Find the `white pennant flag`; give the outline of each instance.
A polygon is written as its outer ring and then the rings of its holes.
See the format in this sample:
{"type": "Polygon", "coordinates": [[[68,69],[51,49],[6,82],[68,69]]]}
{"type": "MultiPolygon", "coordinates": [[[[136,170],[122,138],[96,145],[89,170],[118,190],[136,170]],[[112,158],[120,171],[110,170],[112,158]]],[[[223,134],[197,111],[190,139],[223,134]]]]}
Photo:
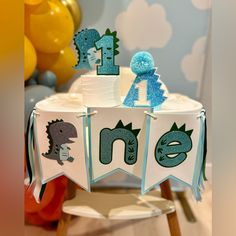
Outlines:
{"type": "Polygon", "coordinates": [[[90,165],[92,181],[95,182],[111,174],[117,170],[121,170],[131,175],[141,178],[143,161],[144,146],[146,134],[146,116],[145,111],[149,111],[149,108],[122,108],[90,108],[90,113],[97,113],[89,118],[90,128],[90,165]]]}
{"type": "MultiPolygon", "coordinates": [[[[64,175],[83,188],[88,191],[90,191],[90,185],[88,171],[88,158],[86,153],[85,126],[85,122],[84,113],[72,112],[52,112],[37,110],[37,116],[35,122],[35,143],[37,144],[36,149],[39,166],[39,172],[41,183],[42,185],[60,176],[64,175]]],[[[38,188],[40,188],[40,184],[38,183],[38,188]]]]}
{"type": "MultiPolygon", "coordinates": [[[[156,119],[151,118],[149,139],[146,144],[148,147],[145,160],[142,183],[142,193],[144,193],[165,180],[171,178],[181,182],[191,187],[195,184],[194,177],[196,165],[201,165],[202,163],[198,162],[199,154],[198,156],[198,151],[201,132],[200,133],[201,123],[201,117],[199,117],[200,111],[199,113],[185,114],[171,114],[159,113],[155,113],[156,119]]],[[[200,170],[201,166],[199,166],[200,170]]]]}

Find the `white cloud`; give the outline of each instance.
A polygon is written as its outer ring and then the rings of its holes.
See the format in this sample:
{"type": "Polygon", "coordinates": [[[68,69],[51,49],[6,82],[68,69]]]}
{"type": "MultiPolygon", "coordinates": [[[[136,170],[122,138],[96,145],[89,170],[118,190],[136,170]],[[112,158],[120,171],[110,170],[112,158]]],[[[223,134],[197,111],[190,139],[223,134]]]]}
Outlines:
{"type": "Polygon", "coordinates": [[[165,46],[169,40],[172,34],[171,24],[167,21],[166,16],[165,10],[162,5],[158,4],[154,4],[150,5],[144,0],[132,0],[127,9],[127,10],[119,14],[116,19],[116,28],[119,33],[119,37],[121,38],[124,45],[127,49],[131,50],[138,49],[145,50],[151,48],[161,48],[165,46]]]}
{"type": "Polygon", "coordinates": [[[203,71],[205,58],[206,40],[206,36],[205,36],[196,40],[192,48],[192,50],[191,54],[189,54],[185,55],[182,61],[181,66],[183,72],[187,80],[192,81],[199,81],[202,79],[202,75],[203,71]]]}
{"type": "Polygon", "coordinates": [[[192,0],[192,4],[197,8],[201,10],[206,10],[210,8],[211,8],[211,0],[192,0]]]}

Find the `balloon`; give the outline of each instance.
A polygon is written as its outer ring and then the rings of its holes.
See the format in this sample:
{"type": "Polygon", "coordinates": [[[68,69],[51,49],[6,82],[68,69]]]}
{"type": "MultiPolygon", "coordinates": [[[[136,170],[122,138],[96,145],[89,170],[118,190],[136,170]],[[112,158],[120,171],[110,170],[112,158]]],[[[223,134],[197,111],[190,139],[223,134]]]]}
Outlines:
{"type": "Polygon", "coordinates": [[[35,105],[38,101],[42,100],[47,97],[48,97],[56,92],[55,91],[45,86],[39,85],[30,85],[32,86],[27,86],[25,89],[25,128],[26,130],[28,120],[31,113],[35,105]]]}
{"type": "Polygon", "coordinates": [[[44,71],[46,72],[41,73],[38,78],[38,80],[37,80],[39,84],[52,88],[55,88],[56,82],[57,79],[55,74],[53,72],[49,71],[44,71]]]}
{"type": "Polygon", "coordinates": [[[34,85],[38,84],[37,83],[37,79],[39,75],[39,72],[36,68],[33,73],[29,78],[29,80],[28,78],[25,82],[25,86],[34,85]]]}
{"type": "Polygon", "coordinates": [[[33,6],[29,5],[25,5],[25,30],[26,34],[33,44],[36,49],[43,52],[48,53],[53,53],[58,52],[62,49],[66,47],[71,41],[73,37],[74,27],[72,16],[68,10],[63,4],[58,1],[49,0],[41,3],[41,4],[33,6]]]}
{"type": "Polygon", "coordinates": [[[47,183],[45,191],[41,202],[39,203],[36,202],[32,192],[32,187],[31,189],[27,189],[26,185],[25,187],[25,211],[28,213],[33,213],[38,212],[48,205],[52,200],[54,197],[56,186],[55,188],[55,184],[52,180],[51,182],[47,183]]]}
{"type": "Polygon", "coordinates": [[[57,76],[57,84],[60,85],[66,83],[76,72],[76,70],[72,67],[76,65],[77,61],[77,60],[76,56],[74,52],[70,47],[66,47],[66,48],[62,50],[58,53],[54,53],[50,54],[39,52],[37,50],[38,63],[37,65],[40,71],[50,70],[51,71],[57,76]]]}
{"type": "Polygon", "coordinates": [[[33,72],[36,66],[37,59],[36,57],[36,53],[34,48],[32,44],[29,39],[25,36],[24,39],[24,56],[25,60],[24,65],[24,76],[25,80],[28,79],[33,72]]]}
{"type": "Polygon", "coordinates": [[[55,181],[56,191],[53,200],[44,208],[39,212],[39,216],[43,219],[47,221],[54,221],[59,219],[61,215],[62,211],[62,205],[64,201],[64,197],[67,185],[67,179],[64,178],[66,177],[61,177],[54,180],[55,181]]]}
{"type": "Polygon", "coordinates": [[[46,0],[24,0],[24,2],[25,4],[34,5],[42,3],[42,2],[46,0]]]}
{"type": "Polygon", "coordinates": [[[32,225],[41,226],[45,226],[50,224],[50,222],[45,220],[40,217],[38,213],[25,213],[25,218],[27,223],[32,225]]]}
{"type": "Polygon", "coordinates": [[[74,0],[60,0],[67,8],[71,14],[72,18],[73,18],[74,26],[74,31],[76,32],[78,29],[80,25],[81,19],[81,14],[80,7],[78,1],[74,0]]]}
{"type": "Polygon", "coordinates": [[[30,77],[29,79],[25,81],[25,86],[36,85],[37,85],[37,82],[35,78],[30,77]]]}

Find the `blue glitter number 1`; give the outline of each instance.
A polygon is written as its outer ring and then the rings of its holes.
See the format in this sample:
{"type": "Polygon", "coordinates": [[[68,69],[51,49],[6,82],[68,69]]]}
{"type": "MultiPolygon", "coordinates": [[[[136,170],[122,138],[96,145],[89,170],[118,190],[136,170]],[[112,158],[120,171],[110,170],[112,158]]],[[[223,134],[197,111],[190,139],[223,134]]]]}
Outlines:
{"type": "Polygon", "coordinates": [[[115,54],[116,56],[119,52],[115,49],[119,48],[117,42],[119,41],[116,37],[116,32],[110,32],[110,30],[108,29],[105,34],[99,40],[95,42],[95,45],[97,50],[101,49],[101,65],[99,66],[97,66],[97,74],[100,75],[119,75],[119,66],[117,65],[115,65],[115,54]]]}

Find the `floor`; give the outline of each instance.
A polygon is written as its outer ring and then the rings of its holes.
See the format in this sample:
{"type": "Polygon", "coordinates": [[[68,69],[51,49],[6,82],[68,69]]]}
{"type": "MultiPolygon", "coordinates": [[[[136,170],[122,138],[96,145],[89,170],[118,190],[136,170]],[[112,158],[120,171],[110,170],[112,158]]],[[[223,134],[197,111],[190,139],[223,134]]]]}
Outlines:
{"type": "MultiPolygon", "coordinates": [[[[120,221],[98,220],[89,218],[81,217],[74,218],[71,222],[71,225],[68,231],[68,236],[147,236],[169,236],[168,224],[165,215],[161,216],[142,220],[124,221],[120,221]]],[[[179,200],[175,200],[176,207],[182,232],[182,236],[211,236],[212,234],[211,223],[212,225],[212,190],[211,185],[208,184],[203,194],[203,198],[202,202],[198,203],[193,199],[191,193],[187,192],[187,196],[191,207],[193,212],[197,219],[197,223],[191,223],[187,221],[180,203],[179,200]]],[[[51,230],[46,230],[39,227],[29,226],[25,226],[25,236],[54,236],[56,235],[55,231],[51,230]]]]}

